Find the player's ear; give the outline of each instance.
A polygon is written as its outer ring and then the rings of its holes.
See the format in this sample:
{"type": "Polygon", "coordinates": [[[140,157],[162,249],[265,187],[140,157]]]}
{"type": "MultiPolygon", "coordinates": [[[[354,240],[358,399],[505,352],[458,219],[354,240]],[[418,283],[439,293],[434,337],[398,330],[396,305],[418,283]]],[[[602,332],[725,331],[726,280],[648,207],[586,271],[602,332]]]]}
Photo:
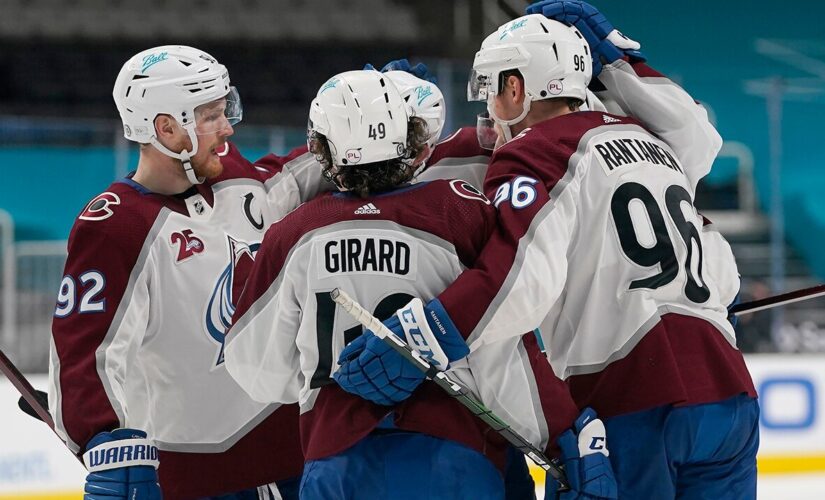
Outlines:
{"type": "Polygon", "coordinates": [[[166,139],[170,139],[174,136],[178,126],[177,122],[172,116],[165,114],[160,114],[155,119],[154,124],[156,137],[162,142],[166,139]]]}
{"type": "Polygon", "coordinates": [[[508,97],[515,103],[520,105],[523,100],[524,96],[524,88],[523,81],[518,76],[514,75],[510,75],[507,79],[506,88],[506,92],[508,93],[508,97]]]}

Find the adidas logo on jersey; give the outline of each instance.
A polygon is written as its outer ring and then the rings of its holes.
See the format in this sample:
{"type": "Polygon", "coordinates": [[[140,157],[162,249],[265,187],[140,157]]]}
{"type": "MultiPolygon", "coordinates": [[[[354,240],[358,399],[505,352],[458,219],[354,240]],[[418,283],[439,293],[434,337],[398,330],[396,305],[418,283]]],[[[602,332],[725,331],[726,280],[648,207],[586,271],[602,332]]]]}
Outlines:
{"type": "Polygon", "coordinates": [[[607,115],[603,115],[603,119],[605,124],[608,124],[621,122],[621,120],[607,115]]]}
{"type": "Polygon", "coordinates": [[[370,203],[362,206],[355,210],[354,214],[358,215],[373,214],[379,214],[382,212],[374,204],[370,203]]]}

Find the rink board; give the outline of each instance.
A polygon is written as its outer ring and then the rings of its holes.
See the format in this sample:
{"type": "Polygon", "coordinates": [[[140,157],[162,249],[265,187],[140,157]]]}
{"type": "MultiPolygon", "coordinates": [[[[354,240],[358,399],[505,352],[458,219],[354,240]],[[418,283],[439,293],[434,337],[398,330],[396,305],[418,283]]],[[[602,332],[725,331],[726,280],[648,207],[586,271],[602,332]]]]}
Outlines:
{"type": "MultiPolygon", "coordinates": [[[[815,473],[825,476],[825,355],[759,355],[746,358],[760,396],[761,408],[761,442],[759,460],[760,477],[794,473],[815,473]]],[[[85,473],[81,465],[44,424],[22,413],[17,407],[18,393],[4,377],[0,383],[0,500],[11,498],[39,498],[53,500],[78,497],[85,473]]],[[[30,379],[35,388],[46,389],[47,384],[45,375],[32,375],[30,379]]],[[[539,484],[543,482],[543,473],[536,468],[534,476],[539,484]]]]}

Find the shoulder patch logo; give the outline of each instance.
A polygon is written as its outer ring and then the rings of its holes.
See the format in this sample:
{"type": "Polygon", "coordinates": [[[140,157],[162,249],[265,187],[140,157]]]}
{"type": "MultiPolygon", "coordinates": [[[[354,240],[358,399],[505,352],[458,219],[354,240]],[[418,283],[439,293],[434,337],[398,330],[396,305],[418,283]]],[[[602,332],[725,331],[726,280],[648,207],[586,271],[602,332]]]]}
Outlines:
{"type": "Polygon", "coordinates": [[[620,119],[607,115],[603,115],[603,120],[605,124],[620,123],[621,121],[620,119]]]}
{"type": "Polygon", "coordinates": [[[170,242],[173,246],[178,244],[178,254],[175,262],[178,263],[204,251],[205,247],[203,241],[198,237],[193,235],[193,231],[190,229],[185,229],[181,231],[172,233],[170,238],[170,242]]]}
{"type": "Polygon", "coordinates": [[[474,186],[467,182],[459,179],[449,181],[450,187],[457,195],[463,198],[480,201],[488,205],[491,204],[490,200],[474,186]]]}
{"type": "Polygon", "coordinates": [[[113,207],[121,203],[119,196],[117,194],[110,192],[104,192],[93,199],[85,208],[78,218],[83,220],[94,221],[98,221],[106,219],[113,215],[113,207]]]}
{"type": "Polygon", "coordinates": [[[356,215],[371,215],[380,214],[381,212],[373,203],[369,203],[362,206],[355,210],[354,213],[356,215]]]}

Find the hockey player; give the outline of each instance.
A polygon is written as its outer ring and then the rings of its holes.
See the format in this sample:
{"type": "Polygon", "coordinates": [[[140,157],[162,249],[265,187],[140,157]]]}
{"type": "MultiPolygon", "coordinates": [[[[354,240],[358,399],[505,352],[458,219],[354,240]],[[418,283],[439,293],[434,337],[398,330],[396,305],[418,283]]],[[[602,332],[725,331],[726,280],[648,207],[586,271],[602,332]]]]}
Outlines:
{"type": "MultiPolygon", "coordinates": [[[[638,51],[632,51],[633,71],[611,71],[603,77],[604,82],[596,81],[591,84],[595,94],[588,89],[585,104],[586,109],[603,111],[609,109],[618,114],[635,116],[668,142],[680,156],[710,158],[718,151],[721,141],[703,110],[683,91],[660,74],[648,67],[638,51]]],[[[452,177],[461,178],[476,186],[482,186],[495,136],[490,140],[491,120],[480,117],[478,126],[461,129],[436,145],[423,171],[416,176],[417,181],[452,177]]],[[[539,405],[525,404],[532,397],[524,389],[531,384],[525,380],[517,381],[511,376],[495,376],[496,362],[486,363],[486,375],[480,386],[467,382],[497,414],[506,416],[506,420],[524,436],[533,438],[535,443],[547,444],[548,439],[540,439],[542,415],[554,413],[552,401],[539,405]],[[507,395],[507,400],[501,400],[500,395],[507,395]],[[504,382],[511,383],[505,389],[504,382]]],[[[532,483],[520,452],[515,451],[506,473],[508,497],[522,498],[520,491],[532,491],[532,483]]],[[[498,347],[484,352],[475,351],[469,362],[477,368],[491,352],[494,360],[501,357],[501,351],[512,352],[513,358],[534,358],[517,345],[505,346],[498,342],[498,347]]],[[[420,87],[438,89],[430,83],[406,75],[407,79],[400,88],[406,90],[420,87]]],[[[439,99],[423,100],[425,109],[417,108],[415,113],[433,115],[434,110],[426,109],[427,104],[438,106],[439,99]]],[[[390,62],[383,70],[411,67],[406,60],[390,62]]],[[[706,226],[706,236],[720,240],[720,244],[726,247],[719,234],[712,231],[712,226],[706,226]]],[[[536,379],[552,386],[554,382],[537,375],[536,379]]],[[[638,48],[634,41],[622,38],[625,43],[638,48]]],[[[735,265],[730,273],[736,281],[735,265]]],[[[389,71],[388,76],[394,76],[398,71],[389,71]]],[[[419,72],[419,77],[426,78],[428,74],[419,72]]],[[[411,99],[410,104],[422,103],[411,99]]],[[[425,70],[420,64],[416,67],[425,70]]]]}
{"type": "Polygon", "coordinates": [[[54,316],[50,372],[50,406],[58,432],[73,452],[82,454],[89,471],[86,486],[87,498],[159,498],[158,479],[165,499],[208,497],[244,491],[245,496],[269,498],[279,493],[262,486],[279,480],[284,498],[295,498],[303,461],[297,430],[298,407],[256,403],[227,375],[224,363],[224,335],[266,226],[299,204],[303,182],[271,157],[266,168],[255,168],[226,143],[241,115],[240,101],[224,67],[208,54],[190,47],[166,46],[142,51],[125,63],[112,91],[128,139],[142,144],[136,173],[112,184],[80,213],[70,234],[67,261],[54,316]]]}
{"type": "MultiPolygon", "coordinates": [[[[301,489],[301,498],[503,498],[503,481],[499,472],[504,467],[506,443],[432,383],[424,383],[407,401],[395,407],[376,404],[343,392],[333,380],[334,363],[345,344],[361,334],[361,327],[336,307],[328,292],[339,286],[382,317],[414,296],[432,297],[474,259],[491,230],[495,214],[488,200],[463,180],[442,180],[406,186],[427,151],[424,120],[408,117],[408,111],[396,88],[386,76],[370,70],[337,74],[320,89],[310,111],[309,145],[342,192],[323,196],[304,205],[269,228],[227,337],[227,369],[258,402],[301,403],[301,434],[307,461],[301,489]]],[[[394,366],[418,386],[417,370],[405,361],[394,366]]],[[[569,407],[556,406],[569,425],[577,413],[571,402],[569,407]]],[[[520,364],[510,371],[517,379],[530,371],[520,364]]],[[[398,390],[404,391],[404,382],[397,382],[398,390]]]]}
{"type": "MultiPolygon", "coordinates": [[[[475,349],[539,325],[554,369],[568,383],[579,406],[593,406],[606,421],[621,498],[755,498],[755,458],[758,445],[758,410],[753,385],[725,315],[739,285],[731,252],[720,236],[706,229],[691,203],[697,182],[708,171],[718,148],[703,148],[707,141],[684,130],[657,129],[655,117],[646,121],[647,129],[634,119],[601,112],[577,112],[594,67],[605,67],[598,79],[608,87],[636,74],[616,44],[635,50],[592,6],[578,2],[545,2],[537,8],[568,18],[578,8],[577,24],[587,31],[589,46],[580,32],[538,15],[525,16],[503,26],[485,40],[477,54],[470,83],[473,96],[485,101],[502,134],[502,145],[494,154],[484,186],[498,211],[499,226],[473,269],[464,273],[443,293],[413,314],[415,327],[439,331],[438,341],[426,346],[454,361],[464,354],[453,347],[462,336],[475,349]]],[[[374,366],[373,339],[367,339],[362,352],[347,363],[369,379],[382,380],[387,374],[363,371],[363,366],[374,366]]],[[[670,99],[683,99],[673,88],[670,99]]]]}

